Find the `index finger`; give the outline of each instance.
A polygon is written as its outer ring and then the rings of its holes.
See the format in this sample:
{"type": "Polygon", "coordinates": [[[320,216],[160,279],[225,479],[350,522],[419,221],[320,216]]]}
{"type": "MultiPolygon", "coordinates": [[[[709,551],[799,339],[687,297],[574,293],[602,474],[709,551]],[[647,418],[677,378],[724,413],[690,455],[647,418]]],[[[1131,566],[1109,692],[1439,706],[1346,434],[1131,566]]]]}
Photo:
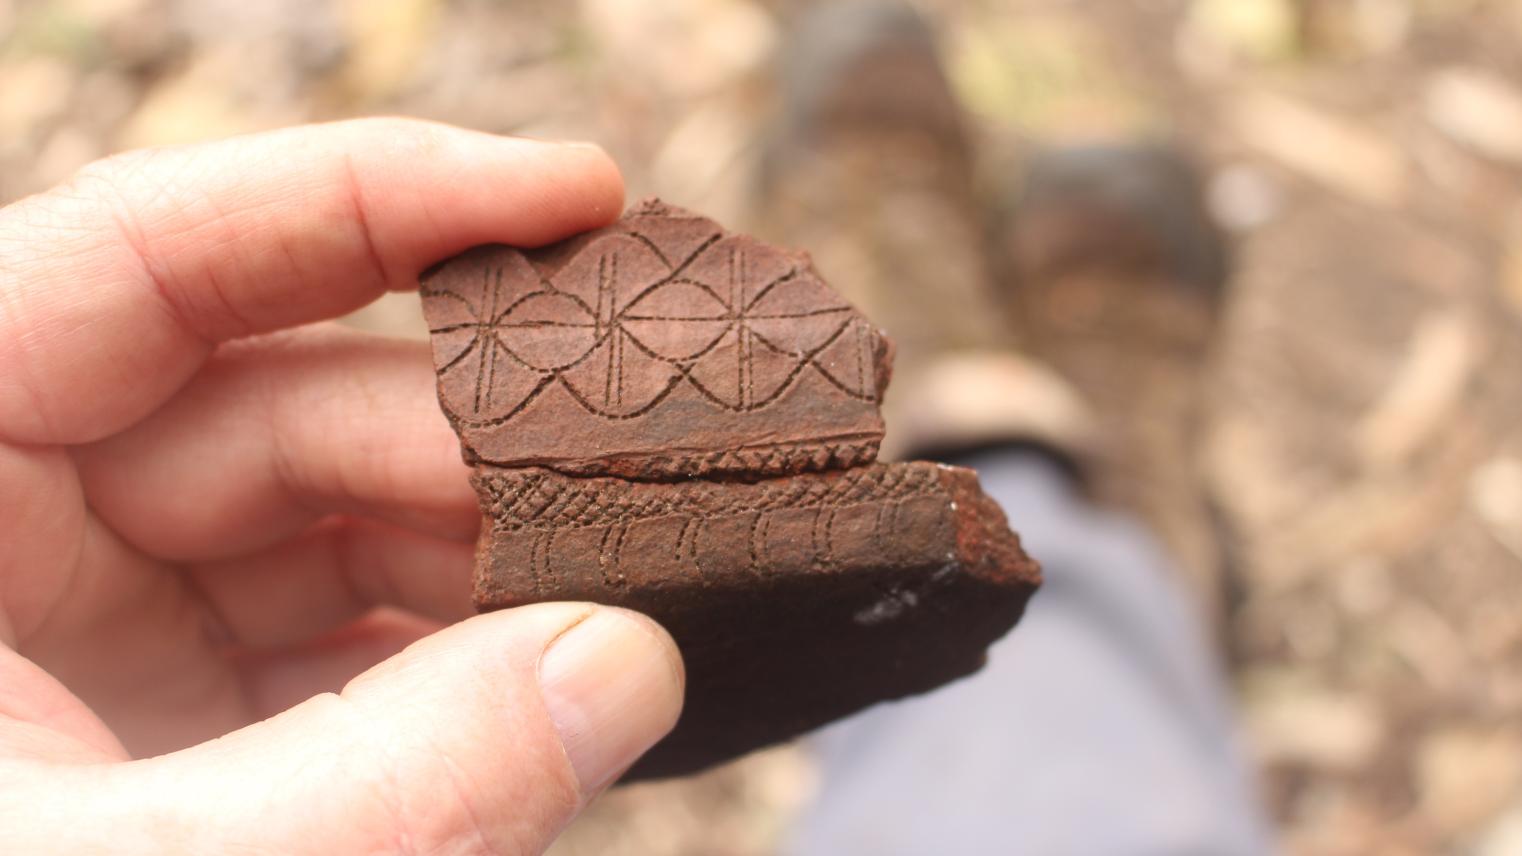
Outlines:
{"type": "Polygon", "coordinates": [[[0,438],[21,443],[80,443],[110,435],[151,412],[186,381],[219,341],[333,317],[358,308],[386,291],[411,287],[423,267],[478,243],[541,244],[612,221],[622,208],[622,181],[612,161],[596,146],[507,138],[412,120],[370,119],[296,128],[198,145],[131,153],[91,165],[65,186],[0,209],[0,438]]]}

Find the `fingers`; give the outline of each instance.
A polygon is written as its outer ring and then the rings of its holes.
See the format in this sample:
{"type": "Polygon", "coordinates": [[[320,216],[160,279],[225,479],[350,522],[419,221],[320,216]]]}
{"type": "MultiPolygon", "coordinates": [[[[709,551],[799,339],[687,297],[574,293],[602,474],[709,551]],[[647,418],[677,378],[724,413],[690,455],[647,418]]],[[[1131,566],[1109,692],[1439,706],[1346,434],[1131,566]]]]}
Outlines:
{"type": "Polygon", "coordinates": [[[249,653],[236,659],[253,715],[257,718],[267,718],[322,693],[335,693],[360,674],[402,651],[419,640],[444,628],[446,624],[390,608],[380,608],[322,637],[283,649],[249,653]]]}
{"type": "Polygon", "coordinates": [[[384,119],[309,126],[186,147],[132,153],[89,166],[69,185],[0,210],[0,436],[20,443],[76,443],[107,436],[150,412],[190,376],[218,341],[336,316],[370,301],[385,290],[409,287],[422,267],[479,243],[540,244],[611,221],[622,205],[622,186],[616,168],[599,149],[498,137],[415,121],[384,119]]]}
{"type": "Polygon", "coordinates": [[[301,643],[333,630],[378,606],[392,606],[442,622],[455,622],[473,614],[469,598],[474,545],[424,536],[401,528],[355,519],[327,521],[285,543],[256,555],[197,566],[189,572],[202,595],[237,644],[254,648],[275,648],[301,643]]]}
{"type": "Polygon", "coordinates": [[[55,770],[20,787],[0,790],[0,816],[7,801],[34,804],[27,823],[0,828],[0,848],[8,851],[223,852],[231,848],[296,854],[366,852],[541,852],[577,810],[674,724],[680,705],[683,674],[669,637],[646,619],[627,612],[581,604],[548,604],[480,616],[426,638],[351,682],[340,695],[319,696],[279,716],[206,745],[148,761],[55,770]]]}
{"type": "Polygon", "coordinates": [[[87,498],[97,515],[129,542],[150,555],[183,561],[201,561],[248,554],[298,533],[324,515],[346,513],[381,518],[442,538],[472,541],[479,526],[479,512],[455,438],[438,407],[427,344],[385,339],[335,328],[305,330],[230,346],[160,411],[116,437],[74,451],[87,498]]]}
{"type": "Polygon", "coordinates": [[[52,675],[9,648],[0,645],[0,759],[31,759],[82,763],[125,760],[128,756],[125,749],[102,721],[52,675]]]}

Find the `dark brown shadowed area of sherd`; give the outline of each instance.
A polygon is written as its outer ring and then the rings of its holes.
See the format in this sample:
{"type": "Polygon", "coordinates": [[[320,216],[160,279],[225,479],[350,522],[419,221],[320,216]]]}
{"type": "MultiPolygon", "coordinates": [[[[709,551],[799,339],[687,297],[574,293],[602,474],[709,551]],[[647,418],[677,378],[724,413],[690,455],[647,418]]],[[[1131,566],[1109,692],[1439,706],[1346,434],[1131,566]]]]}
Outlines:
{"type": "Polygon", "coordinates": [[[890,372],[891,346],[886,337],[823,283],[805,254],[785,252],[658,201],[646,201],[615,224],[539,250],[478,247],[426,273],[421,290],[433,340],[441,406],[458,434],[487,521],[478,546],[474,600],[481,611],[543,601],[586,600],[637,609],[663,623],[682,650],[688,673],[687,703],[677,728],[630,771],[624,781],[692,772],[795,735],[884,700],[929,690],[981,667],[987,646],[1014,626],[1041,577],[997,506],[983,494],[972,471],[928,463],[877,464],[883,425],[877,409],[890,372]]]}

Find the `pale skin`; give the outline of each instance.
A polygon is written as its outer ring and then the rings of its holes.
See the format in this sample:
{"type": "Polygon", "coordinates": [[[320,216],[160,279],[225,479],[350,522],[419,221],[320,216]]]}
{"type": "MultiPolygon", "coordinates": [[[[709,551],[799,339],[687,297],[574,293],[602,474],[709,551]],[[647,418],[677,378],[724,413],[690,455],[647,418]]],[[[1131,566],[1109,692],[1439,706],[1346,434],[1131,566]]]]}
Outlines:
{"type": "Polygon", "coordinates": [[[622,178],[597,147],[509,139],[406,120],[359,120],[119,156],[87,167],[67,184],[0,209],[0,852],[529,853],[541,851],[585,803],[673,725],[681,705],[682,663],[665,632],[642,616],[584,604],[547,604],[470,618],[468,576],[479,515],[455,439],[437,408],[427,344],[369,336],[324,323],[393,290],[410,290],[422,268],[478,243],[538,245],[612,221],[622,208],[622,178]]]}

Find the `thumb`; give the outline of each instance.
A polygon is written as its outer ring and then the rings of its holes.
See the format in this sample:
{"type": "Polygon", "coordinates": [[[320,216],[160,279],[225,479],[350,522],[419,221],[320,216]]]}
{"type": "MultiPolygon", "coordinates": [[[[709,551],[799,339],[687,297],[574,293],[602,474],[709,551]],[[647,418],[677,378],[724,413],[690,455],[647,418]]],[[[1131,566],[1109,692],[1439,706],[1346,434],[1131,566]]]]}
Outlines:
{"type": "Polygon", "coordinates": [[[15,852],[227,852],[235,850],[288,853],[480,852],[537,853],[545,848],[577,811],[674,725],[681,705],[684,667],[667,633],[637,613],[586,604],[542,604],[475,617],[426,638],[356,678],[339,695],[321,695],[266,721],[179,753],[116,765],[55,767],[40,776],[45,810],[30,819],[47,837],[15,852]]]}

